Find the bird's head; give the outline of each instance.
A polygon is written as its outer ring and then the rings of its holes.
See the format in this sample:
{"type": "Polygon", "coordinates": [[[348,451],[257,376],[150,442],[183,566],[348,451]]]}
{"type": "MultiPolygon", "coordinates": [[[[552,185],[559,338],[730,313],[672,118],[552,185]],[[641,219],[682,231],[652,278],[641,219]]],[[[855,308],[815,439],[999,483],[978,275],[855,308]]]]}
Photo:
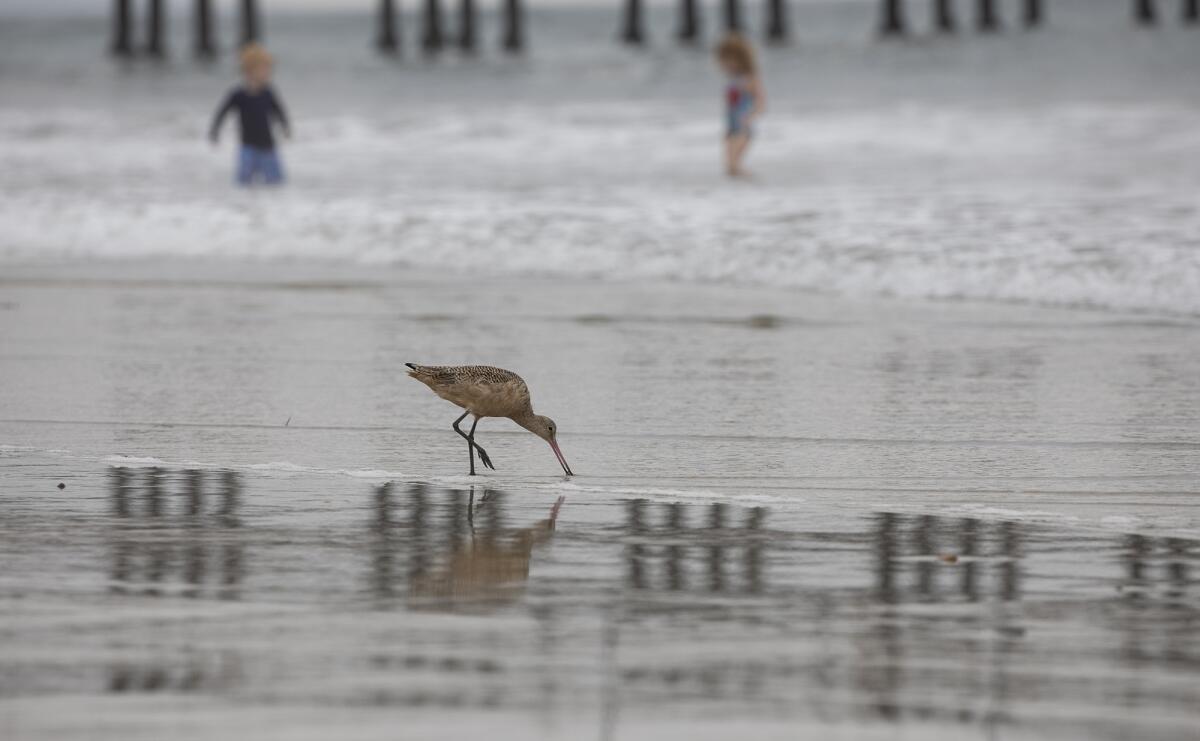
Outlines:
{"type": "Polygon", "coordinates": [[[526,427],[533,433],[547,442],[553,450],[566,475],[571,476],[573,474],[562,453],[558,446],[556,439],[557,427],[553,419],[543,415],[534,415],[526,427]]]}

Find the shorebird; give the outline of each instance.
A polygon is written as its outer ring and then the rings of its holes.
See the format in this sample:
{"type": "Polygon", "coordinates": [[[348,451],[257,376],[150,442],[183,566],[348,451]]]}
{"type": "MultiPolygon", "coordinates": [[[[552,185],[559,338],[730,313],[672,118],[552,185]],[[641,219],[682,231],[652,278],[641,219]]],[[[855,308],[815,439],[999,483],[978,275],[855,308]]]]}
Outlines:
{"type": "Polygon", "coordinates": [[[529,389],[523,379],[511,371],[489,366],[427,366],[405,363],[411,369],[407,374],[427,385],[440,397],[466,410],[452,425],[455,432],[467,440],[470,460],[470,475],[475,475],[475,452],[484,466],[496,470],[488,455],[474,440],[475,428],[482,417],[506,417],[549,443],[567,477],[573,474],[556,442],[557,427],[551,418],[533,413],[529,389]],[[474,420],[469,432],[465,434],[458,425],[469,415],[473,415],[474,420]]]}

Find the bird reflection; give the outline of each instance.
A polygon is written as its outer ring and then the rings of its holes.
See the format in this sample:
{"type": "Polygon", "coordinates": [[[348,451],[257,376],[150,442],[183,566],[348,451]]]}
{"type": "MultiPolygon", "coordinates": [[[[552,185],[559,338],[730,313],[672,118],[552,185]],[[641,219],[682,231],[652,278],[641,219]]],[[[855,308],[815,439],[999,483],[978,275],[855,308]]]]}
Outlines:
{"type": "Polygon", "coordinates": [[[525,527],[506,526],[506,497],[502,491],[485,488],[432,493],[424,484],[412,484],[403,498],[398,501],[391,483],[376,488],[372,526],[374,537],[371,588],[377,600],[386,605],[396,596],[397,553],[403,551],[406,558],[406,592],[411,608],[454,610],[490,609],[514,602],[524,593],[535,548],[551,540],[564,497],[559,497],[550,509],[546,518],[525,527]]]}

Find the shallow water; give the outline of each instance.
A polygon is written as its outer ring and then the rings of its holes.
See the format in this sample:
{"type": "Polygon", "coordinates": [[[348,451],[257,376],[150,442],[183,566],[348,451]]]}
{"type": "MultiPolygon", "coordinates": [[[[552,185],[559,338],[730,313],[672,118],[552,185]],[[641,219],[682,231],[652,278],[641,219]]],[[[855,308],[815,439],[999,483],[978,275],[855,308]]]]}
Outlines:
{"type": "Polygon", "coordinates": [[[486,724],[498,738],[719,738],[735,731],[788,739],[803,728],[838,737],[900,736],[1027,738],[1190,738],[1200,717],[1197,578],[1200,544],[1196,539],[1090,532],[1005,519],[836,510],[792,500],[771,504],[568,494],[551,524],[555,492],[494,484],[444,489],[400,481],[381,484],[200,469],[113,467],[82,472],[67,492],[35,491],[28,460],[23,475],[6,466],[3,719],[13,738],[199,738],[225,731],[267,737],[453,737],[486,724]]]}
{"type": "Polygon", "coordinates": [[[794,738],[798,732],[833,738],[1191,738],[1200,708],[1197,579],[1200,326],[1189,320],[968,304],[850,302],[824,296],[712,287],[521,280],[461,281],[399,270],[174,263],[12,268],[0,285],[0,446],[0,731],[12,738],[459,738],[484,726],[497,738],[794,738]],[[547,446],[504,421],[485,420],[478,435],[500,470],[471,480],[451,423],[455,410],[400,373],[403,361],[457,362],[485,359],[524,373],[538,409],[555,417],[576,478],[564,480],[547,446]]]}

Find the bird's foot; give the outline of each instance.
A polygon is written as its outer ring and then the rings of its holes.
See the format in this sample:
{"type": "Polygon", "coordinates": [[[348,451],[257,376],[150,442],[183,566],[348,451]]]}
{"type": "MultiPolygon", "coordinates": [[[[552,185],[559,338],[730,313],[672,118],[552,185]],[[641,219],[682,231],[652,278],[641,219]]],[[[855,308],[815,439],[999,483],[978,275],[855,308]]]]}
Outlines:
{"type": "Polygon", "coordinates": [[[476,445],[476,450],[482,463],[489,468],[494,471],[495,468],[486,452],[480,446],[476,445]]]}

